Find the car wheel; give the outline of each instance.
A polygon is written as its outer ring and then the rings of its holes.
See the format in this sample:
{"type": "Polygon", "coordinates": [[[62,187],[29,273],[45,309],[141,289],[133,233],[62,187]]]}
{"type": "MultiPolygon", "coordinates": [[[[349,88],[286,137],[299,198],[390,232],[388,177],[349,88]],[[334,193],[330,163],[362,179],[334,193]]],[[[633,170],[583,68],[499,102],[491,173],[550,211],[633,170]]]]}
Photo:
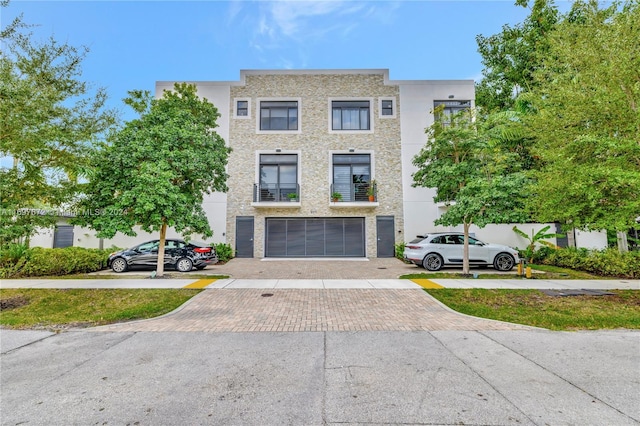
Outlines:
{"type": "Polygon", "coordinates": [[[176,269],[180,272],[188,272],[192,270],[192,265],[193,265],[191,260],[187,258],[181,258],[177,261],[176,265],[176,269]]]}
{"type": "Polygon", "coordinates": [[[429,253],[423,260],[423,267],[430,271],[437,271],[441,269],[443,265],[443,260],[440,255],[433,253],[429,253]]]}
{"type": "Polygon", "coordinates": [[[515,263],[515,259],[510,254],[506,253],[500,253],[495,257],[494,262],[494,268],[499,271],[510,271],[514,267],[515,263]]]}
{"type": "Polygon", "coordinates": [[[118,273],[125,272],[128,268],[127,262],[122,258],[117,258],[112,261],[111,267],[114,272],[118,273]]]}

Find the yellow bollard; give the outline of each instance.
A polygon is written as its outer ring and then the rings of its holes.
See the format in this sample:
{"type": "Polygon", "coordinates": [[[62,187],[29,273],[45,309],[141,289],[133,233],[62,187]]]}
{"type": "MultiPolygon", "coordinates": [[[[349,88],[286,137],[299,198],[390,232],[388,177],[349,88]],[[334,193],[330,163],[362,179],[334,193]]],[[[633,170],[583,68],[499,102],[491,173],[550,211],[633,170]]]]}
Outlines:
{"type": "Polygon", "coordinates": [[[531,267],[527,266],[526,269],[526,278],[531,278],[532,274],[531,267]]]}
{"type": "Polygon", "coordinates": [[[517,274],[518,276],[522,276],[524,271],[523,270],[523,265],[522,263],[518,263],[517,268],[517,274]]]}

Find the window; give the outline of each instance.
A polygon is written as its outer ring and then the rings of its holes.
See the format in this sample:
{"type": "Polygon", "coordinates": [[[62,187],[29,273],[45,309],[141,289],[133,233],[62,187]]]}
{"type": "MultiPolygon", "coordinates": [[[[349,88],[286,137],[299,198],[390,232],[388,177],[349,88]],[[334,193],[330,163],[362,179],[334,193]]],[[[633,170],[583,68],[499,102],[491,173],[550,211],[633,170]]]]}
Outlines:
{"type": "Polygon", "coordinates": [[[234,109],[234,118],[241,119],[251,119],[251,98],[235,98],[233,103],[234,109]]]}
{"type": "Polygon", "coordinates": [[[371,162],[369,154],[333,154],[333,182],[332,193],[337,192],[342,196],[341,201],[368,201],[367,190],[370,184],[371,178],[371,162]]]}
{"type": "Polygon", "coordinates": [[[238,101],[237,102],[236,115],[239,116],[248,116],[248,101],[244,100],[240,100],[238,101]]]}
{"type": "Polygon", "coordinates": [[[298,130],[298,101],[260,101],[260,130],[298,130]]]}
{"type": "Polygon", "coordinates": [[[139,245],[136,250],[138,252],[143,252],[158,251],[159,243],[160,242],[157,240],[149,242],[139,245]]]}
{"type": "Polygon", "coordinates": [[[451,123],[450,117],[462,111],[470,109],[471,105],[471,100],[462,100],[458,101],[448,100],[446,101],[434,101],[434,109],[435,119],[442,121],[445,125],[451,123]]]}
{"type": "Polygon", "coordinates": [[[394,115],[393,112],[393,101],[391,100],[382,100],[381,103],[381,115],[384,116],[390,116],[394,115]]]}
{"type": "Polygon", "coordinates": [[[260,154],[260,181],[257,201],[262,202],[267,202],[272,201],[277,202],[289,200],[289,194],[298,194],[298,186],[297,182],[298,170],[298,154],[260,154]]]}
{"type": "Polygon", "coordinates": [[[370,101],[366,100],[364,101],[332,101],[332,130],[370,130],[370,101]]]}

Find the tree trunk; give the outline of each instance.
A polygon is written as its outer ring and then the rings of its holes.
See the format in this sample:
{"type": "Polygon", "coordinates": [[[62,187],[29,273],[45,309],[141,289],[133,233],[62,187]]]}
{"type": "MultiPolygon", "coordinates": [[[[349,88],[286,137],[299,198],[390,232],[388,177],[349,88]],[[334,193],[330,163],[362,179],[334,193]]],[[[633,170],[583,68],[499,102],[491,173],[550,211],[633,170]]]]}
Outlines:
{"type": "Polygon", "coordinates": [[[571,229],[567,231],[567,241],[568,247],[576,248],[575,233],[575,228],[571,228],[571,229]]]}
{"type": "Polygon", "coordinates": [[[469,259],[469,231],[471,223],[465,223],[463,224],[464,228],[464,235],[463,258],[463,268],[462,272],[465,276],[470,274],[469,259]]]}
{"type": "Polygon", "coordinates": [[[158,255],[157,266],[156,277],[159,278],[163,277],[164,269],[164,260],[165,246],[166,234],[167,226],[164,220],[160,232],[160,238],[158,250],[158,255]]]}
{"type": "Polygon", "coordinates": [[[620,253],[624,253],[629,251],[628,245],[627,234],[626,232],[622,232],[618,231],[616,234],[617,234],[617,243],[618,249],[620,253]]]}

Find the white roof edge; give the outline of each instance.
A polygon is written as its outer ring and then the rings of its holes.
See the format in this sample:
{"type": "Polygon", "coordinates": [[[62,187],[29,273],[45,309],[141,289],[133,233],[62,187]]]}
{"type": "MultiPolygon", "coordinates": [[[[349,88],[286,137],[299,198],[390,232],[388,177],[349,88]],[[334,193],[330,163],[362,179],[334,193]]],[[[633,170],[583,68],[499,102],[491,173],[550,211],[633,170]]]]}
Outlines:
{"type": "Polygon", "coordinates": [[[434,80],[428,79],[430,80],[391,80],[388,82],[389,84],[404,85],[415,85],[422,84],[441,85],[454,84],[458,85],[463,84],[475,84],[475,80],[471,79],[462,79],[448,80],[440,79],[434,80]]]}
{"type": "Polygon", "coordinates": [[[246,84],[246,76],[261,75],[358,75],[383,75],[385,85],[408,85],[429,84],[433,85],[462,84],[475,84],[474,79],[453,79],[449,80],[437,79],[415,80],[389,80],[389,69],[278,69],[266,69],[262,70],[256,69],[240,69],[240,79],[237,81],[186,81],[182,80],[168,81],[156,81],[156,87],[160,86],[171,85],[179,81],[191,84],[216,86],[223,85],[241,86],[246,84]]]}

